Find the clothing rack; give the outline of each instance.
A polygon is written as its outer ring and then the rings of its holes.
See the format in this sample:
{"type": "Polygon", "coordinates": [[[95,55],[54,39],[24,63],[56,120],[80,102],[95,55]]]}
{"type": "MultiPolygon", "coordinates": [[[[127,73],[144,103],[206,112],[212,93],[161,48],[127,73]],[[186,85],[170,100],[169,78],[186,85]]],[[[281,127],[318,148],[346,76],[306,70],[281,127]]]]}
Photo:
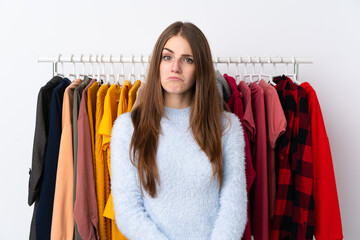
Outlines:
{"type": "MultiPolygon", "coordinates": [[[[38,56],[38,62],[51,62],[53,66],[53,77],[58,73],[58,63],[73,63],[73,71],[75,76],[76,69],[75,64],[78,63],[83,63],[83,74],[85,74],[85,63],[90,63],[92,68],[92,64],[97,64],[98,68],[97,75],[105,75],[105,66],[101,74],[99,72],[99,65],[107,63],[111,65],[111,74],[114,74],[114,63],[122,63],[122,69],[121,73],[123,74],[123,64],[128,63],[132,64],[132,75],[134,75],[135,69],[135,63],[142,63],[143,65],[142,71],[145,76],[145,69],[144,64],[150,62],[150,55],[133,56],[114,55],[106,56],[102,54],[91,55],[85,55],[75,56],[72,54],[69,56],[63,56],[60,54],[56,57],[46,57],[38,56]]],[[[300,58],[291,56],[285,57],[278,56],[274,57],[262,56],[264,57],[254,56],[251,57],[247,56],[225,57],[218,57],[214,56],[213,61],[217,70],[218,64],[227,64],[228,70],[230,64],[245,64],[245,75],[255,74],[255,64],[261,64],[261,74],[263,74],[264,64],[273,64],[274,73],[276,73],[276,64],[286,64],[286,73],[287,75],[288,64],[293,64],[293,74],[298,80],[299,64],[313,64],[313,58],[300,58]],[[247,74],[247,64],[252,64],[252,74],[247,74]]],[[[63,64],[61,69],[64,70],[63,64]]]]}

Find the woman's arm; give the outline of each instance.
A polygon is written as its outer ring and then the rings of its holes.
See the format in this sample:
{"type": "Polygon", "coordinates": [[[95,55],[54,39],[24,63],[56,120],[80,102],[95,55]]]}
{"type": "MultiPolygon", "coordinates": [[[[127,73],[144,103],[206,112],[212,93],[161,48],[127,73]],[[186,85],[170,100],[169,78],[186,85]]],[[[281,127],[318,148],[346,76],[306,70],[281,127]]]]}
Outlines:
{"type": "Polygon", "coordinates": [[[246,187],[245,164],[244,158],[246,153],[244,151],[245,145],[243,129],[238,118],[233,114],[231,114],[231,129],[226,134],[223,139],[223,162],[224,174],[223,185],[220,194],[220,206],[217,218],[215,222],[211,237],[212,240],[221,240],[225,239],[230,240],[238,240],[242,237],[247,221],[247,196],[246,187]]]}
{"type": "Polygon", "coordinates": [[[111,150],[111,169],[112,175],[111,182],[111,186],[114,204],[115,215],[116,223],[119,229],[128,239],[135,240],[167,240],[167,237],[159,230],[155,224],[149,217],[143,204],[143,199],[137,181],[136,173],[137,169],[131,164],[129,156],[129,146],[133,130],[133,126],[130,117],[130,113],[126,113],[119,116],[115,122],[113,127],[110,146],[111,150]]]}

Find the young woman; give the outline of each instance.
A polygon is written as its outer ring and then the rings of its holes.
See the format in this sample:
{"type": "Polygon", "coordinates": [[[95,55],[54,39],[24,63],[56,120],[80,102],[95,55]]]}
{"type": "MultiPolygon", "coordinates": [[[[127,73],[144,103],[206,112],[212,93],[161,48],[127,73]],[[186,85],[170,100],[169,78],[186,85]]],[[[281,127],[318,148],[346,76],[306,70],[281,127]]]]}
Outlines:
{"type": "Polygon", "coordinates": [[[191,23],[175,22],[165,29],[158,39],[154,48],[145,85],[137,106],[132,112],[120,115],[114,123],[111,141],[111,167],[112,177],[111,186],[113,197],[116,222],[120,231],[130,240],[144,239],[149,240],[201,240],[218,239],[224,240],[241,239],[247,219],[247,203],[244,158],[244,143],[243,130],[237,117],[231,113],[223,112],[216,88],[216,79],[209,45],[202,31],[191,23]]]}

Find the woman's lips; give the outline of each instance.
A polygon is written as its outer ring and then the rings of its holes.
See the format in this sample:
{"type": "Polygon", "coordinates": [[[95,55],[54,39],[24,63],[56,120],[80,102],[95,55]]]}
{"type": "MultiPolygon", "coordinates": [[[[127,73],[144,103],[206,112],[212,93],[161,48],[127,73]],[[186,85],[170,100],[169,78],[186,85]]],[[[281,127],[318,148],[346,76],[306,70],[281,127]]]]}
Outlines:
{"type": "Polygon", "coordinates": [[[167,79],[171,80],[176,81],[180,81],[183,79],[176,77],[170,77],[167,79]]]}

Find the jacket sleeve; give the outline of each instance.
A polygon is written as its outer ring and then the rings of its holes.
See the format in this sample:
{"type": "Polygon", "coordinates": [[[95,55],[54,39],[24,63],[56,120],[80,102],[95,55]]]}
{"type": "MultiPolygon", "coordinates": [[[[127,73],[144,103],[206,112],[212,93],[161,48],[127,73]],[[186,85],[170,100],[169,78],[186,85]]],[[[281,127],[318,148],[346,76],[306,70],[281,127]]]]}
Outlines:
{"type": "Polygon", "coordinates": [[[124,113],[118,117],[113,126],[110,145],[111,151],[111,170],[112,174],[111,183],[111,187],[113,198],[116,223],[119,229],[128,239],[135,240],[167,240],[167,237],[160,231],[156,225],[150,218],[144,207],[143,198],[141,194],[137,180],[137,169],[132,164],[129,157],[129,146],[133,130],[133,126],[130,117],[130,113],[124,113]]]}
{"type": "Polygon", "coordinates": [[[47,117],[45,116],[49,114],[49,107],[46,107],[44,102],[47,100],[50,102],[50,97],[47,97],[44,88],[41,88],[38,94],[37,106],[36,115],[36,122],[33,147],[32,163],[32,167],[29,172],[30,176],[29,177],[28,200],[29,207],[39,198],[39,194],[41,186],[42,173],[44,165],[45,156],[47,141],[47,131],[46,127],[49,123],[47,117]]]}
{"type": "Polygon", "coordinates": [[[230,114],[231,123],[229,125],[230,129],[223,138],[223,184],[220,193],[219,205],[220,205],[217,217],[212,231],[211,240],[222,240],[220,239],[236,240],[241,239],[247,222],[247,196],[246,187],[245,164],[245,143],[243,129],[238,118],[234,114],[230,114]]]}

